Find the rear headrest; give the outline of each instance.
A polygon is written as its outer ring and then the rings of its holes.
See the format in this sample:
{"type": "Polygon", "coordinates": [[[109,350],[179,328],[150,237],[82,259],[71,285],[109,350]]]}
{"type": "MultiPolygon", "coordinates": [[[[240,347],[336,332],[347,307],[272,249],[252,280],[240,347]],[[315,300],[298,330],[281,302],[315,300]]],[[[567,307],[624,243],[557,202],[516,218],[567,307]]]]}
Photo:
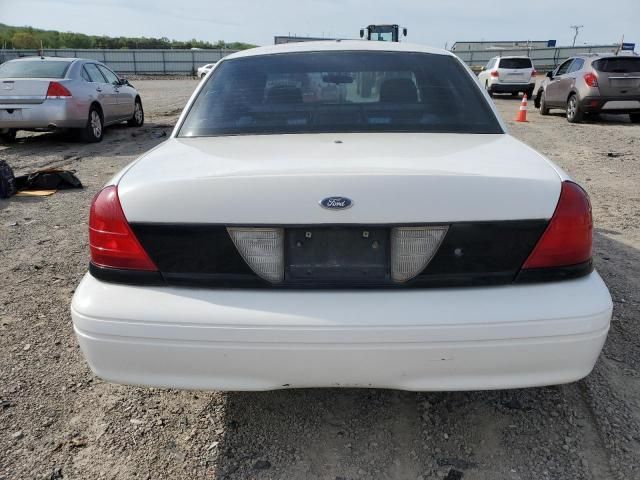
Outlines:
{"type": "Polygon", "coordinates": [[[380,87],[380,102],[412,103],[416,103],[418,99],[417,89],[415,84],[411,79],[399,78],[385,80],[380,87]]]}
{"type": "Polygon", "coordinates": [[[266,97],[266,102],[273,104],[293,104],[302,103],[303,99],[302,90],[298,87],[286,85],[278,85],[267,90],[266,97]]]}

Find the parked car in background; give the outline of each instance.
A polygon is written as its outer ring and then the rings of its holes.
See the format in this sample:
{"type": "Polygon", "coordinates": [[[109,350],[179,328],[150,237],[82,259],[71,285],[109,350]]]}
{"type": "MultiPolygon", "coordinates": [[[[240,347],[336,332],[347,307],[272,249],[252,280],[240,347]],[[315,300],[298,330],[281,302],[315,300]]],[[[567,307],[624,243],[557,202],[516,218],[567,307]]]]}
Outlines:
{"type": "Polygon", "coordinates": [[[505,56],[503,57],[495,57],[491,59],[478,75],[480,82],[491,96],[495,93],[510,93],[515,97],[521,92],[527,94],[528,98],[532,97],[535,88],[536,80],[536,72],[529,57],[521,56],[505,56]]]}
{"type": "Polygon", "coordinates": [[[582,121],[584,116],[602,113],[615,114],[628,114],[632,123],[640,123],[640,56],[604,55],[589,55],[572,57],[562,63],[553,71],[548,73],[546,78],[542,83],[536,95],[535,106],[539,108],[542,115],[547,115],[552,108],[565,109],[567,121],[574,123],[582,121]]]}
{"type": "Polygon", "coordinates": [[[0,65],[0,140],[13,141],[18,130],[47,131],[59,129],[75,129],[86,142],[98,142],[102,139],[104,127],[126,121],[131,126],[141,126],[144,121],[144,113],[139,92],[125,79],[120,78],[105,65],[97,61],[73,58],[47,57],[29,57],[9,61],[0,65]]]}
{"type": "Polygon", "coordinates": [[[207,64],[202,66],[197,69],[197,76],[200,78],[204,78],[214,66],[216,64],[207,64]]]}
{"type": "Polygon", "coordinates": [[[254,390],[305,387],[356,387],[419,390],[456,390],[514,388],[572,382],[590,373],[606,338],[613,304],[606,286],[593,268],[591,206],[586,192],[550,161],[508,134],[492,102],[486,100],[474,74],[451,52],[406,43],[354,41],[287,43],[243,51],[223,58],[192,95],[169,139],[118,173],[94,198],[89,218],[90,269],[76,289],[71,307],[75,333],[88,363],[98,376],[114,382],[193,389],[254,390]]]}

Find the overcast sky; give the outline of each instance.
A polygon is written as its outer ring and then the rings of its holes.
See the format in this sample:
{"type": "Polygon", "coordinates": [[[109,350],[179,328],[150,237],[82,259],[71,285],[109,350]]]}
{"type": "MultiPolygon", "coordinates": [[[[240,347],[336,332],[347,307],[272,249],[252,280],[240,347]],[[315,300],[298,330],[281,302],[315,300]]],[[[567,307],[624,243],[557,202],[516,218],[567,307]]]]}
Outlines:
{"type": "Polygon", "coordinates": [[[166,37],[182,40],[194,38],[211,41],[242,41],[262,45],[273,43],[273,36],[287,34],[351,38],[357,37],[359,28],[372,23],[397,23],[409,29],[408,41],[440,47],[462,40],[541,40],[556,39],[560,45],[571,44],[573,34],[570,25],[584,25],[576,43],[615,43],[624,33],[626,41],[640,43],[640,0],[535,0],[529,1],[423,0],[114,0],[0,0],[0,23],[112,36],[131,36],[166,37]]]}

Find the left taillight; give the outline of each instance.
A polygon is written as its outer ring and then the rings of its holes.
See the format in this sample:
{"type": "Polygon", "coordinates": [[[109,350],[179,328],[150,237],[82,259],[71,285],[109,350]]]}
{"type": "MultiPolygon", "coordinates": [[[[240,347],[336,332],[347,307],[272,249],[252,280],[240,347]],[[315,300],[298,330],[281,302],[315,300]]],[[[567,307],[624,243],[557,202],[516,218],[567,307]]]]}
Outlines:
{"type": "Polygon", "coordinates": [[[92,263],[97,266],[107,268],[150,271],[157,271],[157,267],[139,243],[127,221],[120,203],[116,186],[110,185],[101,190],[93,200],[90,211],[89,228],[89,240],[92,263]]]}
{"type": "Polygon", "coordinates": [[[68,89],[58,82],[53,81],[49,83],[48,89],[46,94],[47,98],[65,98],[73,96],[68,89]]]}

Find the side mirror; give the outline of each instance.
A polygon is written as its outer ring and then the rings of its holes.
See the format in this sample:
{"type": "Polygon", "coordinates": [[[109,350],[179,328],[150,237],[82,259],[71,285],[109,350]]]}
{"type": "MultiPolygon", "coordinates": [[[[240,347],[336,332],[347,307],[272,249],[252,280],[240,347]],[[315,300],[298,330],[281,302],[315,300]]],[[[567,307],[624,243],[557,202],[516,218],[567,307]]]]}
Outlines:
{"type": "Polygon", "coordinates": [[[360,29],[360,38],[364,38],[364,29],[360,29]]]}
{"type": "Polygon", "coordinates": [[[548,77],[550,79],[554,78],[553,77],[553,71],[549,71],[548,73],[547,71],[546,77],[548,77]]]}
{"type": "Polygon", "coordinates": [[[407,28],[403,28],[403,36],[405,36],[406,38],[407,34],[407,28]]]}
{"type": "Polygon", "coordinates": [[[481,69],[481,71],[485,71],[486,70],[486,66],[482,66],[481,69]]]}

